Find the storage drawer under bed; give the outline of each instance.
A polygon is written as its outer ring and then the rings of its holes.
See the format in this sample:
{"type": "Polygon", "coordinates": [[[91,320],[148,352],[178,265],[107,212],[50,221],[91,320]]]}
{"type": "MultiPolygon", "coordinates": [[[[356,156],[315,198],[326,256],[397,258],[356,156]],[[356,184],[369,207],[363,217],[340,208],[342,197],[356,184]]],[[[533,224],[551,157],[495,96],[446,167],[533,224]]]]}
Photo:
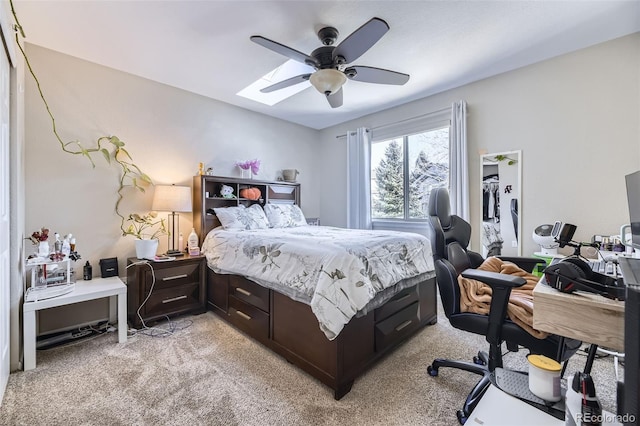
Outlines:
{"type": "Polygon", "coordinates": [[[420,327],[419,312],[419,302],[414,303],[403,309],[386,319],[375,324],[375,350],[380,351],[400,340],[405,336],[420,327]]]}
{"type": "Polygon", "coordinates": [[[228,320],[237,327],[246,332],[255,338],[267,340],[269,337],[269,315],[257,308],[231,295],[228,301],[228,320]]]}
{"type": "Polygon", "coordinates": [[[418,292],[416,287],[410,287],[401,291],[390,299],[385,304],[374,311],[374,318],[376,322],[383,320],[409,305],[419,300],[418,292]]]}
{"type": "Polygon", "coordinates": [[[244,278],[234,275],[229,275],[229,295],[241,300],[260,309],[269,314],[269,289],[259,285],[244,278]]]}

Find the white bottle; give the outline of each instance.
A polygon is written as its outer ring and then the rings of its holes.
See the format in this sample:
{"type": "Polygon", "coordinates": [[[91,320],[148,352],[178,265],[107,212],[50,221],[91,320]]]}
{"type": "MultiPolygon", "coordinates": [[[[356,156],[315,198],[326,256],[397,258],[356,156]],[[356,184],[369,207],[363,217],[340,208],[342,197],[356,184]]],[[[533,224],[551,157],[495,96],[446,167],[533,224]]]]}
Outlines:
{"type": "Polygon", "coordinates": [[[197,234],[195,232],[195,228],[192,228],[192,230],[188,237],[188,247],[191,248],[198,247],[198,244],[199,242],[197,234]]]}
{"type": "Polygon", "coordinates": [[[182,252],[185,249],[183,236],[182,232],[179,233],[178,246],[178,250],[182,252]]]}
{"type": "Polygon", "coordinates": [[[55,233],[54,236],[55,236],[54,247],[54,253],[59,254],[62,252],[62,242],[58,233],[55,233]]]}
{"type": "Polygon", "coordinates": [[[71,249],[69,237],[69,235],[68,235],[64,237],[62,244],[62,248],[61,250],[63,255],[68,256],[70,255],[71,249]]]}

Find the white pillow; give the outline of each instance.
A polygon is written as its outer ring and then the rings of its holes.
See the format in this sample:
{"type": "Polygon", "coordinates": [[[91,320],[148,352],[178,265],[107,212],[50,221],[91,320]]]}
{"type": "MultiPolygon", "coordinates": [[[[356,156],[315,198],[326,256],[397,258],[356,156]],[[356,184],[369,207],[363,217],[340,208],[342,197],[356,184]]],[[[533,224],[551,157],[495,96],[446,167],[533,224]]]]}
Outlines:
{"type": "Polygon", "coordinates": [[[303,226],[307,225],[305,217],[301,209],[297,205],[291,204],[266,204],[264,208],[265,213],[272,228],[279,228],[303,226]]]}
{"type": "Polygon", "coordinates": [[[254,204],[247,208],[243,205],[235,207],[219,208],[214,208],[214,211],[225,230],[240,230],[265,229],[269,227],[269,224],[264,212],[258,204],[254,204]]]}
{"type": "Polygon", "coordinates": [[[243,215],[242,213],[245,209],[245,205],[240,205],[236,207],[213,208],[213,209],[223,228],[229,230],[236,229],[241,230],[246,228],[242,220],[243,215]]]}
{"type": "Polygon", "coordinates": [[[264,211],[262,207],[258,204],[252,204],[249,208],[245,209],[243,213],[246,217],[247,229],[265,229],[269,228],[269,223],[264,211]]]}

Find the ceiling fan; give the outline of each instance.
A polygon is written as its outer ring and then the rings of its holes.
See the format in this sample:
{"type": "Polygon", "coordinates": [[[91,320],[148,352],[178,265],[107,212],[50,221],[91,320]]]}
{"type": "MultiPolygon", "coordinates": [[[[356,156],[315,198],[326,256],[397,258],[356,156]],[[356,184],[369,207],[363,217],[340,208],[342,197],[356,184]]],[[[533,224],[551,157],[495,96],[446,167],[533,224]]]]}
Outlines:
{"type": "Polygon", "coordinates": [[[342,87],[348,79],[356,81],[381,84],[402,85],[408,81],[410,76],[399,72],[373,67],[354,65],[348,66],[368,50],[389,30],[389,26],[384,20],[374,17],[352,33],[336,46],[332,46],[338,38],[338,30],[333,27],[326,27],[318,30],[318,36],[324,46],[317,48],[309,55],[274,41],[258,35],[251,36],[250,40],[279,54],[313,67],[317,71],[289,78],[262,89],[261,92],[266,93],[285,88],[308,80],[319,92],[324,94],[332,108],[340,107],[343,103],[343,92],[342,87]]]}

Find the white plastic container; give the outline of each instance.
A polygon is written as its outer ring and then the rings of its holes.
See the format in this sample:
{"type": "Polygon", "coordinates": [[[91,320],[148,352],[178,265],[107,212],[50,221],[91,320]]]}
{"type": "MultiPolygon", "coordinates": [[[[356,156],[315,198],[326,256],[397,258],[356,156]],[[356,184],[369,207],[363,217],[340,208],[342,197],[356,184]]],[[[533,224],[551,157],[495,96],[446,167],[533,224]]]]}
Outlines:
{"type": "Polygon", "coordinates": [[[542,355],[530,355],[527,357],[529,364],[529,389],[533,394],[546,401],[554,402],[558,401],[562,398],[561,389],[561,365],[557,361],[542,355]]]}
{"type": "Polygon", "coordinates": [[[190,249],[193,247],[198,247],[199,243],[199,240],[194,228],[192,228],[192,230],[189,236],[188,237],[188,248],[190,249]]]}

